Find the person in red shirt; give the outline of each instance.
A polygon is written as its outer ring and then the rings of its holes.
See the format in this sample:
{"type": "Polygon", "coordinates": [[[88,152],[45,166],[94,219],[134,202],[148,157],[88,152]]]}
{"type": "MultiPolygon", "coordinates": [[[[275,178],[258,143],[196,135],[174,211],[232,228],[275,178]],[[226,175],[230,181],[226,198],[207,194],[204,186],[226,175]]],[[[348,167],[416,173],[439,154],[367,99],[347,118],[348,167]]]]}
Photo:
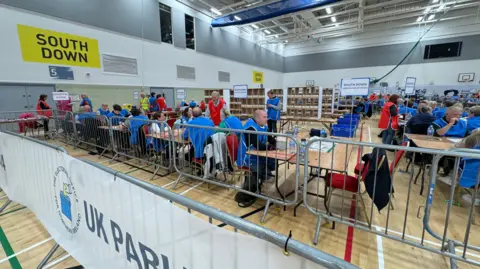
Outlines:
{"type": "Polygon", "coordinates": [[[372,93],[369,97],[369,101],[373,101],[377,100],[377,95],[374,93],[372,93]]]}
{"type": "Polygon", "coordinates": [[[221,98],[220,97],[219,92],[215,91],[213,92],[212,93],[212,98],[213,99],[208,102],[207,110],[205,114],[206,117],[210,117],[216,127],[217,126],[224,120],[224,115],[225,115],[223,111],[226,107],[226,102],[221,98]]]}
{"type": "Polygon", "coordinates": [[[46,137],[48,137],[47,133],[49,130],[48,126],[49,122],[49,118],[51,118],[53,113],[51,109],[51,108],[47,102],[48,96],[45,94],[41,94],[38,101],[36,108],[37,114],[45,117],[43,119],[44,132],[46,137]]]}
{"type": "Polygon", "coordinates": [[[166,111],[167,107],[165,100],[164,94],[158,94],[157,97],[157,105],[159,109],[158,111],[166,111]]]}
{"type": "Polygon", "coordinates": [[[206,105],[203,99],[200,103],[200,109],[203,111],[205,111],[206,107],[206,105]]]}
{"type": "MultiPolygon", "coordinates": [[[[66,111],[72,112],[72,102],[70,96],[68,100],[62,100],[56,101],[56,104],[57,108],[61,114],[66,114],[60,112],[68,112],[66,111]]],[[[58,92],[63,92],[63,90],[58,90],[58,92]]]]}
{"type": "Polygon", "coordinates": [[[382,144],[391,144],[395,133],[398,128],[398,109],[397,104],[399,99],[399,95],[394,94],[390,96],[389,100],[383,107],[378,125],[378,128],[382,129],[382,144]]]}

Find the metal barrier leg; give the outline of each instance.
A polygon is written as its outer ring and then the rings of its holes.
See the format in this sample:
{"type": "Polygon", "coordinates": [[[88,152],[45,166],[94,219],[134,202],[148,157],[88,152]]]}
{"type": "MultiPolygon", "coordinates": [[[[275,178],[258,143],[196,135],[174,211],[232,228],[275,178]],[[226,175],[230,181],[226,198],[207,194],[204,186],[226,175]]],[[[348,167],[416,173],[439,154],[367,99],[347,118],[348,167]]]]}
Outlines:
{"type": "Polygon", "coordinates": [[[4,211],[8,205],[13,201],[9,199],[8,199],[3,206],[0,207],[0,213],[4,211]]]}
{"type": "Polygon", "coordinates": [[[38,266],[37,269],[40,269],[44,267],[56,251],[58,249],[59,245],[57,244],[56,243],[53,247],[41,262],[38,266]]]}
{"type": "MultiPolygon", "coordinates": [[[[448,250],[451,254],[455,254],[455,246],[453,242],[449,240],[448,245],[448,250]]],[[[456,260],[452,257],[450,257],[450,269],[457,269],[457,265],[456,260]]]]}
{"type": "Polygon", "coordinates": [[[177,178],[177,180],[176,180],[174,185],[172,189],[175,189],[180,180],[182,176],[183,175],[179,175],[177,178]]]}
{"type": "Polygon", "coordinates": [[[315,230],[315,234],[313,240],[313,244],[316,245],[318,244],[319,235],[321,226],[322,218],[322,216],[320,215],[318,215],[316,228],[315,230]]]}
{"type": "Polygon", "coordinates": [[[265,218],[267,214],[268,210],[270,206],[271,201],[269,200],[271,199],[268,199],[264,210],[264,213],[261,219],[260,223],[263,224],[264,224],[265,218]]]}

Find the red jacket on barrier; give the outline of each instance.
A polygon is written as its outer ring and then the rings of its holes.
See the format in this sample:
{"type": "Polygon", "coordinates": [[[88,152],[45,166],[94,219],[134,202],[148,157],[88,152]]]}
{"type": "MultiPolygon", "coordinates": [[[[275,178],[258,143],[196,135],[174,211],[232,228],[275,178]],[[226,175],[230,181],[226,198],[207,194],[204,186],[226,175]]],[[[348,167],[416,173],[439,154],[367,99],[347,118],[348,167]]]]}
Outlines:
{"type": "MultiPolygon", "coordinates": [[[[391,119],[391,125],[392,129],[397,130],[398,128],[398,113],[397,113],[397,115],[392,117],[390,114],[390,107],[395,104],[392,102],[387,102],[383,107],[382,111],[381,112],[380,119],[378,124],[378,128],[383,129],[388,129],[388,126],[391,119]]],[[[398,112],[398,106],[397,108],[396,106],[397,111],[398,112]]]]}

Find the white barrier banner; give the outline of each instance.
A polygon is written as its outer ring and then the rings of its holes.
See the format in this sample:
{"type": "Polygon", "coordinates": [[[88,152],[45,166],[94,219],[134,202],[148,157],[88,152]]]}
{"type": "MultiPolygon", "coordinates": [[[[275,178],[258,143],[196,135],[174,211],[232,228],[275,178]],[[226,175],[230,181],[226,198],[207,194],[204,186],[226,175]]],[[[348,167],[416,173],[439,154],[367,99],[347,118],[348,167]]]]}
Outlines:
{"type": "Polygon", "coordinates": [[[0,133],[0,158],[4,158],[0,170],[0,185],[6,192],[9,198],[26,206],[33,211],[55,240],[81,264],[87,268],[128,268],[219,269],[231,268],[246,269],[259,268],[286,269],[322,267],[296,255],[285,256],[277,246],[252,236],[236,233],[215,226],[193,215],[162,198],[99,169],[54,149],[16,136],[0,133]]]}

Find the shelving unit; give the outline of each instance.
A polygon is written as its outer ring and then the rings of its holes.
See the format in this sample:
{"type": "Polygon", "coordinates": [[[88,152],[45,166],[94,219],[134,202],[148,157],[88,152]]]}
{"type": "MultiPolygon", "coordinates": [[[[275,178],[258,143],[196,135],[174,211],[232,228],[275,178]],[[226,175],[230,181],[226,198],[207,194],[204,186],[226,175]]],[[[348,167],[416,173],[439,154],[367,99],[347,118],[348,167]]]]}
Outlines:
{"type": "Polygon", "coordinates": [[[230,89],[230,111],[234,114],[241,117],[248,117],[252,116],[255,110],[260,109],[265,109],[265,89],[261,88],[256,88],[252,89],[247,89],[247,98],[234,98],[234,91],[230,89]]]}
{"type": "Polygon", "coordinates": [[[322,93],[320,93],[320,87],[289,87],[288,92],[287,117],[298,119],[310,120],[314,120],[318,119],[318,107],[319,95],[322,94],[322,112],[321,117],[324,118],[335,118],[340,117],[343,113],[332,113],[332,104],[334,104],[334,93],[332,88],[324,88],[322,93]]]}

